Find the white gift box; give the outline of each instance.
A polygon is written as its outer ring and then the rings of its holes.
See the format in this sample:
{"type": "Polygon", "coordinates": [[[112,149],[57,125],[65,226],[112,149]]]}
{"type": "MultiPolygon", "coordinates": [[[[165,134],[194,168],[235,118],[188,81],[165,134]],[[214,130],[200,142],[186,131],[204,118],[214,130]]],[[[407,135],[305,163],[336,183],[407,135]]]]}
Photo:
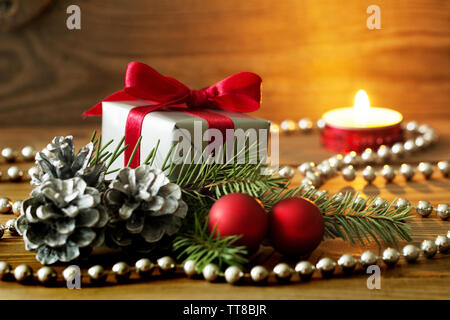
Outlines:
{"type": "MultiPolygon", "coordinates": [[[[174,144],[181,139],[186,139],[192,147],[194,149],[201,154],[210,142],[208,141],[202,141],[200,145],[192,141],[196,134],[201,133],[202,137],[208,126],[206,120],[181,111],[169,111],[154,111],[146,115],[143,121],[141,133],[142,138],[140,148],[140,165],[144,162],[151,150],[159,143],[155,158],[152,167],[161,168],[168,153],[174,144]]],[[[148,101],[137,100],[139,101],[131,101],[111,102],[103,101],[102,130],[102,144],[105,145],[111,140],[116,141],[104,149],[112,153],[119,142],[125,134],[127,119],[129,113],[133,108],[149,104],[148,101]]],[[[247,114],[229,111],[211,109],[210,111],[229,117],[233,122],[234,126],[234,130],[249,134],[250,131],[256,132],[257,143],[266,147],[263,152],[265,157],[267,150],[268,137],[270,125],[269,121],[252,117],[247,114]]],[[[125,157],[123,152],[113,163],[109,169],[111,171],[121,168],[125,166],[125,157]]],[[[116,172],[111,174],[107,175],[106,179],[111,179],[118,173],[116,172]]],[[[229,140],[227,131],[227,142],[229,140]]],[[[134,148],[134,146],[129,146],[129,148],[134,148]]]]}

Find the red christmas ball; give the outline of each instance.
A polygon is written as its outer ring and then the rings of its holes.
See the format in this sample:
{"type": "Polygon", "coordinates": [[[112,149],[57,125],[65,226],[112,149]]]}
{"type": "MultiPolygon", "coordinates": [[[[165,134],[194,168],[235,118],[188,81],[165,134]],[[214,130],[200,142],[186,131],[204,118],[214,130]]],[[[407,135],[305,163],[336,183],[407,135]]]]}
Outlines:
{"type": "Polygon", "coordinates": [[[217,231],[219,231],[221,236],[243,235],[240,239],[234,243],[237,245],[245,245],[250,252],[257,250],[260,244],[266,235],[268,227],[268,215],[260,203],[249,195],[238,193],[232,193],[222,197],[215,202],[211,208],[209,214],[209,229],[210,233],[217,225],[217,231]]]}
{"type": "Polygon", "coordinates": [[[276,204],[269,215],[269,237],[275,249],[284,254],[291,255],[302,255],[310,253],[319,245],[322,240],[324,232],[324,220],[321,211],[312,201],[298,197],[293,198],[288,198],[281,201],[276,204]]]}

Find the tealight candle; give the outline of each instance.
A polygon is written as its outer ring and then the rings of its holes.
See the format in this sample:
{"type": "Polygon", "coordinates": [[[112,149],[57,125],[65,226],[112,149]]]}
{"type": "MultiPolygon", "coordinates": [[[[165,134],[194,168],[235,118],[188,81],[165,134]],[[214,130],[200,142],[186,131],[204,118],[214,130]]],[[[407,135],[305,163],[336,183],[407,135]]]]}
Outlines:
{"type": "Polygon", "coordinates": [[[322,133],[322,143],[326,149],[336,152],[348,152],[352,151],[361,152],[368,148],[375,150],[381,145],[391,145],[397,142],[403,141],[403,137],[401,123],[403,118],[400,113],[392,109],[371,107],[366,91],[360,90],[356,94],[353,107],[335,109],[325,113],[322,117],[325,123],[322,133]]]}

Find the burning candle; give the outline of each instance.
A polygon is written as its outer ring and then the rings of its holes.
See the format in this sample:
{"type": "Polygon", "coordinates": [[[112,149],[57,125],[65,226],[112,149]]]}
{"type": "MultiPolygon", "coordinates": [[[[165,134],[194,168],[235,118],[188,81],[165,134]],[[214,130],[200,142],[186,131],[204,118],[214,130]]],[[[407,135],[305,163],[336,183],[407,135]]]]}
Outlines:
{"type": "Polygon", "coordinates": [[[342,152],[346,153],[352,151],[361,152],[368,148],[375,150],[381,145],[391,145],[397,142],[403,141],[403,136],[401,127],[401,123],[403,118],[400,113],[392,109],[371,107],[368,96],[364,90],[359,90],[356,94],[353,107],[339,108],[325,113],[322,117],[325,123],[325,127],[322,131],[322,143],[326,149],[336,152],[342,152]]]}

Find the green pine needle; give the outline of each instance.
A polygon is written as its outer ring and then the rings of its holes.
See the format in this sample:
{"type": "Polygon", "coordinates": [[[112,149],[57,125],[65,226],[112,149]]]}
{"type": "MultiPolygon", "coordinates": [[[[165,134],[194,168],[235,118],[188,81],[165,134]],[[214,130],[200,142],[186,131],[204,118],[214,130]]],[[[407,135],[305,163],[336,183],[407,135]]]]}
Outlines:
{"type": "Polygon", "coordinates": [[[326,201],[327,195],[324,193],[320,198],[314,199],[316,191],[314,190],[309,194],[303,194],[304,197],[312,199],[318,206],[324,216],[325,224],[325,236],[329,238],[341,238],[353,244],[357,241],[364,245],[373,240],[380,246],[383,244],[394,245],[400,240],[411,241],[411,227],[406,221],[413,217],[408,215],[412,207],[400,208],[395,208],[394,204],[396,199],[386,206],[379,205],[375,207],[374,203],[377,198],[371,197],[365,200],[364,204],[358,207],[354,204],[359,194],[346,193],[341,201],[337,201],[336,195],[330,199],[326,201]]]}
{"type": "Polygon", "coordinates": [[[198,217],[195,217],[194,228],[191,232],[181,234],[176,237],[173,243],[173,248],[178,254],[178,259],[184,258],[185,261],[194,259],[197,272],[201,273],[204,267],[208,264],[213,262],[217,264],[221,270],[230,265],[235,265],[241,268],[249,261],[246,257],[247,252],[244,246],[235,246],[234,244],[241,236],[235,236],[221,237],[216,228],[209,232],[207,218],[203,224],[198,217]],[[213,237],[216,233],[217,237],[213,237]]]}

